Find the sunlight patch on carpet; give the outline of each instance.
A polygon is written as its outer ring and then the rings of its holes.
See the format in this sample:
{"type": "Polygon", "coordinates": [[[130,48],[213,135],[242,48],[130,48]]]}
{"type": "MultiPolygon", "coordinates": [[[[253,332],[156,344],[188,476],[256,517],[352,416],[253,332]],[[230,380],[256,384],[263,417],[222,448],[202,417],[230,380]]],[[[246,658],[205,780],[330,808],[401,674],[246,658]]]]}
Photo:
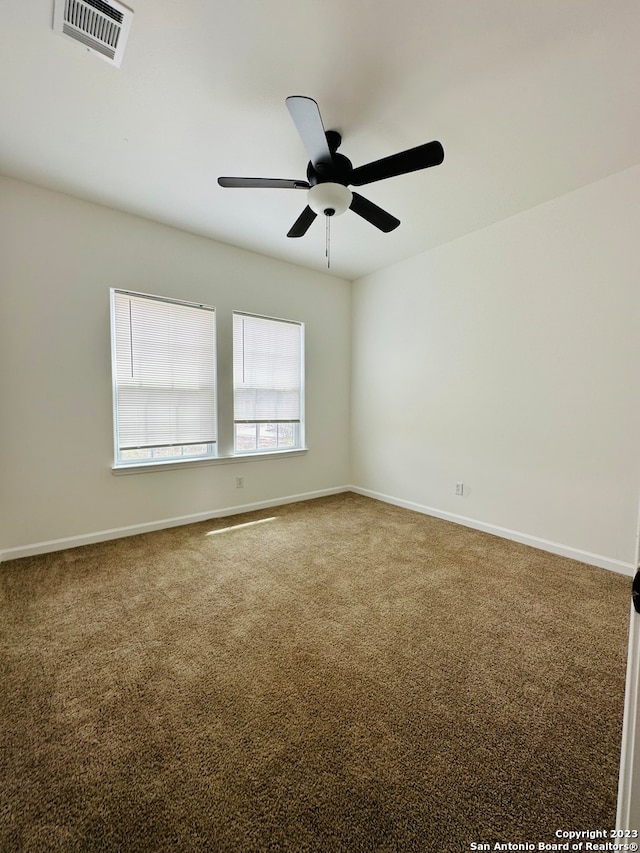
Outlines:
{"type": "Polygon", "coordinates": [[[250,528],[269,522],[277,520],[277,517],[269,517],[269,518],[233,525],[215,530],[210,531],[204,535],[206,536],[217,535],[217,534],[235,531],[246,528],[250,528]]]}

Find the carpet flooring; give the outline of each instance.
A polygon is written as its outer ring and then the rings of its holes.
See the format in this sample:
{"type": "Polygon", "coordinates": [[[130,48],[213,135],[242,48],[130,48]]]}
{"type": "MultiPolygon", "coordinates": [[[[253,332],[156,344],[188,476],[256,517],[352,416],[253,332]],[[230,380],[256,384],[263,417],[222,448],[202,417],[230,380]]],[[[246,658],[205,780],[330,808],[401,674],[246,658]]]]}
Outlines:
{"type": "Polygon", "coordinates": [[[457,853],[481,844],[554,842],[554,830],[609,828],[614,826],[623,704],[630,587],[629,578],[350,493],[9,562],[0,565],[0,851],[174,851],[360,853],[402,851],[457,853]]]}

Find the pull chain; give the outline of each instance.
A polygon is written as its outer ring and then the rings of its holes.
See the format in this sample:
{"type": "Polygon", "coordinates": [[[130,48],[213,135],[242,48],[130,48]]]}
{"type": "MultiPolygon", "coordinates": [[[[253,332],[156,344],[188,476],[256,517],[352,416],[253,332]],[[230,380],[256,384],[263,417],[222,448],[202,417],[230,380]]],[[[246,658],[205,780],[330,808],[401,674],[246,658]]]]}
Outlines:
{"type": "Polygon", "coordinates": [[[330,226],[331,216],[327,214],[326,217],[326,249],[325,253],[327,258],[327,268],[330,269],[330,226]]]}

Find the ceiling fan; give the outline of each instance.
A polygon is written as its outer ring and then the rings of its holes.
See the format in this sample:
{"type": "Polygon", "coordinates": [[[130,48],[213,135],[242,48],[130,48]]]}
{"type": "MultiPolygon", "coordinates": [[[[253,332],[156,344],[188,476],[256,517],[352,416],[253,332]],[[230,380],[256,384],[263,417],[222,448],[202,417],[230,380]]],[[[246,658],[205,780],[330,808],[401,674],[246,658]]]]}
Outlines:
{"type": "Polygon", "coordinates": [[[401,221],[356,192],[350,191],[349,186],[360,186],[441,164],[444,158],[444,151],[440,142],[433,141],[378,160],[354,169],[350,159],[336,152],[342,141],[340,133],[334,130],[325,131],[318,105],[314,99],[304,96],[290,96],[285,101],[310,159],[307,168],[307,180],[236,177],[218,177],[219,186],[234,188],[278,188],[307,190],[307,205],[286,235],[292,238],[303,236],[320,212],[328,217],[341,214],[350,209],[383,232],[389,232],[398,227],[401,221]]]}

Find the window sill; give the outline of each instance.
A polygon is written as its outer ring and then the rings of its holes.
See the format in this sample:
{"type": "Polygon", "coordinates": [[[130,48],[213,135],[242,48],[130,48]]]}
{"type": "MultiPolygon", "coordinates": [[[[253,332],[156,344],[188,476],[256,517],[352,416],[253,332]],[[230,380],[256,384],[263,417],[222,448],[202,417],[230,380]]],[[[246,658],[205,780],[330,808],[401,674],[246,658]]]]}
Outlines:
{"type": "Polygon", "coordinates": [[[112,473],[117,476],[138,473],[145,473],[162,470],[181,470],[187,468],[244,462],[255,460],[278,459],[305,455],[308,451],[307,447],[288,450],[282,450],[236,454],[232,456],[187,460],[162,460],[142,463],[114,465],[111,468],[112,473]]]}

